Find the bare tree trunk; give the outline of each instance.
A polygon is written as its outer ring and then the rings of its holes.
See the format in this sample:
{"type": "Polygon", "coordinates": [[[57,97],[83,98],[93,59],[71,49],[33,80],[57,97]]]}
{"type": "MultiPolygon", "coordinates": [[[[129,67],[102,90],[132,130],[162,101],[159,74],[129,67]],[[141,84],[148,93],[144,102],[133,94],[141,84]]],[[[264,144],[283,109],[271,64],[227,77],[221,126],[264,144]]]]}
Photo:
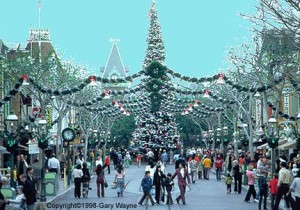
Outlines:
{"type": "Polygon", "coordinates": [[[252,109],[253,103],[252,99],[253,97],[254,96],[250,95],[249,102],[249,112],[248,116],[249,138],[249,145],[248,145],[250,153],[251,160],[254,160],[254,156],[253,139],[253,129],[251,117],[252,115],[252,109]]]}
{"type": "Polygon", "coordinates": [[[62,121],[60,113],[59,112],[59,116],[57,126],[57,134],[56,149],[56,155],[57,157],[60,153],[61,154],[62,151],[60,150],[60,146],[62,143],[61,138],[61,133],[62,121]],[[59,144],[60,142],[61,144],[59,144]]]}

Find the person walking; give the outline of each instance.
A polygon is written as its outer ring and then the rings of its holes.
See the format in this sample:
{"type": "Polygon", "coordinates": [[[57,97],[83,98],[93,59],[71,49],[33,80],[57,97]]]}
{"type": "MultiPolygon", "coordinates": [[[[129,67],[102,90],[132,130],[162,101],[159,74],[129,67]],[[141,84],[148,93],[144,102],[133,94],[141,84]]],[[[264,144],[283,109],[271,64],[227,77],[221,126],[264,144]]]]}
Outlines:
{"type": "Polygon", "coordinates": [[[231,188],[232,180],[233,180],[231,175],[229,174],[231,173],[228,173],[225,179],[225,183],[227,187],[227,194],[231,194],[231,188]]]}
{"type": "Polygon", "coordinates": [[[51,157],[48,161],[48,168],[49,172],[53,172],[57,174],[58,174],[59,171],[60,173],[60,161],[56,158],[54,152],[51,156],[51,157]]]}
{"type": "Polygon", "coordinates": [[[141,163],[142,157],[140,153],[138,153],[136,159],[138,167],[142,166],[141,165],[141,163]]]}
{"type": "Polygon", "coordinates": [[[188,171],[185,167],[185,165],[183,162],[179,164],[179,168],[177,169],[176,170],[172,177],[172,181],[177,175],[178,180],[178,184],[180,192],[180,194],[176,199],[178,205],[181,198],[183,205],[186,205],[185,195],[186,189],[186,179],[188,179],[188,184],[191,184],[191,181],[189,176],[188,171]]]}
{"type": "Polygon", "coordinates": [[[80,198],[81,196],[81,183],[83,175],[83,172],[81,168],[81,164],[78,164],[76,168],[74,169],[72,174],[74,178],[74,183],[75,187],[74,192],[74,197],[76,198],[80,198]]]}
{"type": "Polygon", "coordinates": [[[41,189],[41,170],[45,170],[43,169],[41,169],[39,162],[40,161],[36,158],[35,160],[34,158],[34,163],[32,164],[33,172],[33,178],[36,185],[37,192],[38,190],[40,193],[41,189]]]}
{"type": "Polygon", "coordinates": [[[174,184],[174,182],[172,180],[172,175],[173,174],[169,173],[168,172],[167,177],[163,182],[163,186],[165,186],[167,193],[167,199],[166,204],[169,205],[173,205],[173,201],[171,192],[173,188],[174,184]]]}
{"type": "Polygon", "coordinates": [[[201,156],[200,154],[199,159],[198,170],[197,168],[198,172],[198,179],[202,179],[203,175],[204,167],[203,162],[204,160],[201,156]]]}
{"type": "Polygon", "coordinates": [[[152,188],[152,180],[150,175],[150,171],[146,171],[145,173],[145,177],[142,179],[141,186],[144,194],[140,201],[138,203],[139,205],[143,205],[143,203],[147,196],[149,198],[152,204],[152,206],[156,204],[155,203],[150,193],[150,192],[152,188]]]}
{"type": "Polygon", "coordinates": [[[82,170],[83,174],[82,179],[82,194],[83,198],[87,198],[88,196],[89,189],[90,175],[89,169],[87,168],[87,164],[85,161],[82,165],[82,170]]]}
{"type": "Polygon", "coordinates": [[[278,210],[279,209],[279,205],[282,197],[284,196],[285,204],[286,204],[286,208],[290,208],[290,201],[291,199],[290,194],[286,194],[289,192],[289,186],[292,181],[292,176],[290,172],[287,168],[287,163],[284,161],[283,160],[280,164],[281,169],[279,170],[278,189],[278,194],[277,194],[274,206],[274,210],[278,210]]]}
{"type": "Polygon", "coordinates": [[[163,179],[167,178],[163,172],[162,173],[161,166],[157,166],[154,174],[153,185],[155,188],[155,199],[157,204],[160,204],[160,201],[164,202],[164,189],[162,183],[163,185],[163,179]]]}
{"type": "Polygon", "coordinates": [[[233,166],[234,166],[232,170],[233,170],[234,184],[234,192],[240,194],[241,194],[242,186],[242,173],[243,175],[242,167],[239,165],[237,160],[234,160],[233,162],[233,166]]]}
{"type": "Polygon", "coordinates": [[[298,170],[297,175],[293,181],[290,187],[290,189],[288,193],[291,198],[291,192],[294,192],[295,200],[295,202],[293,206],[293,210],[296,210],[296,207],[300,208],[300,170],[299,172],[298,170]]]}
{"type": "Polygon", "coordinates": [[[105,162],[104,165],[105,163],[104,168],[106,168],[107,166],[108,174],[110,174],[110,158],[108,154],[107,154],[105,158],[105,162]]]}
{"type": "Polygon", "coordinates": [[[167,150],[163,150],[163,154],[161,155],[161,159],[162,163],[164,166],[165,167],[166,167],[168,159],[168,155],[166,151],[167,150]]]}
{"type": "Polygon", "coordinates": [[[261,174],[258,179],[258,186],[260,194],[259,195],[259,200],[258,209],[261,210],[261,209],[262,199],[263,201],[263,208],[266,210],[267,208],[267,202],[268,188],[267,179],[266,181],[267,172],[264,170],[260,170],[260,174],[261,174]]]}
{"type": "Polygon", "coordinates": [[[195,154],[193,154],[190,161],[189,162],[189,166],[191,175],[192,183],[196,183],[195,182],[196,177],[195,177],[197,173],[198,163],[195,159],[195,154]]]}
{"type": "Polygon", "coordinates": [[[210,158],[206,155],[205,154],[203,162],[204,168],[204,179],[209,180],[210,168],[211,170],[212,163],[210,158]]]}
{"type": "Polygon", "coordinates": [[[254,187],[255,180],[255,176],[253,172],[253,167],[251,164],[246,172],[246,175],[248,179],[248,187],[249,185],[248,191],[244,200],[245,202],[249,202],[250,200],[251,195],[252,195],[254,200],[256,197],[256,191],[254,187]]]}
{"type": "Polygon", "coordinates": [[[16,168],[17,176],[18,184],[22,184],[20,182],[20,175],[25,174],[26,174],[28,166],[28,165],[25,159],[23,154],[22,154],[17,157],[18,159],[16,164],[16,168]]]}
{"type": "Polygon", "coordinates": [[[116,172],[115,179],[117,192],[118,197],[121,196],[123,196],[124,185],[125,181],[125,173],[124,168],[123,166],[119,164],[117,167],[116,172]]]}
{"type": "Polygon", "coordinates": [[[269,184],[270,192],[270,196],[271,208],[272,210],[274,209],[274,205],[275,201],[278,191],[278,174],[276,173],[274,173],[273,177],[270,181],[269,184]]]}
{"type": "Polygon", "coordinates": [[[223,160],[220,154],[218,154],[215,160],[215,166],[216,174],[216,178],[217,180],[221,180],[221,174],[223,162],[223,160]]]}
{"type": "Polygon", "coordinates": [[[173,150],[170,150],[169,154],[169,158],[170,162],[169,160],[170,165],[172,165],[174,161],[174,155],[173,150]]]}
{"type": "Polygon", "coordinates": [[[27,178],[24,184],[23,192],[26,199],[27,210],[34,210],[34,206],[37,200],[36,196],[38,192],[37,192],[35,183],[33,177],[33,169],[30,167],[28,167],[27,170],[27,178]]]}
{"type": "Polygon", "coordinates": [[[96,181],[97,187],[97,195],[100,199],[100,193],[103,198],[104,196],[104,183],[105,177],[103,168],[101,164],[98,164],[96,168],[96,172],[95,170],[97,177],[96,181]]]}

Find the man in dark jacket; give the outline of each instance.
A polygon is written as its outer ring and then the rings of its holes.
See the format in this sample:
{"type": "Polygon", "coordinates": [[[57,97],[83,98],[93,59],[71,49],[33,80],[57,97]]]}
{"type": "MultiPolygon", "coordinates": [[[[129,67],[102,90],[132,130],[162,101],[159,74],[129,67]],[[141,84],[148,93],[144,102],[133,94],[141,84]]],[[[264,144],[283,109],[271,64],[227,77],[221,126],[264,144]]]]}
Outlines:
{"type": "Polygon", "coordinates": [[[24,185],[23,192],[26,199],[27,209],[30,210],[34,210],[34,206],[36,201],[37,201],[36,197],[37,191],[35,185],[35,183],[33,177],[33,169],[30,167],[28,167],[27,170],[27,178],[24,185]]]}
{"type": "Polygon", "coordinates": [[[155,203],[150,193],[152,186],[152,180],[150,176],[150,171],[146,171],[145,174],[145,176],[142,181],[141,184],[144,194],[140,201],[139,202],[140,205],[143,205],[144,200],[147,196],[149,198],[152,204],[152,207],[155,203]]]}

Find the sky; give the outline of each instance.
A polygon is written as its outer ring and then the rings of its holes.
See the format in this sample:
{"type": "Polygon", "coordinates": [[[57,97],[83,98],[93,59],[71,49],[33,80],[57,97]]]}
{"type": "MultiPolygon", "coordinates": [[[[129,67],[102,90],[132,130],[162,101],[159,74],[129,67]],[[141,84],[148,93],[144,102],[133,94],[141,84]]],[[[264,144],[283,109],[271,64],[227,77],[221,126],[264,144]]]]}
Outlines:
{"type": "MultiPolygon", "coordinates": [[[[84,64],[88,69],[100,76],[99,69],[106,64],[111,47],[110,38],[120,39],[119,48],[124,65],[129,67],[129,75],[140,71],[145,55],[147,45],[146,40],[150,23],[148,15],[152,0],[42,0],[41,17],[41,28],[50,30],[50,37],[53,45],[58,53],[63,53],[63,59],[72,60],[79,64],[84,64]]],[[[195,77],[211,76],[220,72],[220,69],[226,69],[226,51],[229,47],[236,46],[252,36],[249,30],[251,23],[241,17],[239,12],[255,14],[256,0],[156,0],[156,4],[162,35],[166,50],[166,66],[174,71],[186,76],[195,77]]],[[[38,0],[1,0],[0,25],[0,38],[6,43],[21,43],[21,47],[24,47],[29,37],[29,28],[39,28],[38,0]]]]}

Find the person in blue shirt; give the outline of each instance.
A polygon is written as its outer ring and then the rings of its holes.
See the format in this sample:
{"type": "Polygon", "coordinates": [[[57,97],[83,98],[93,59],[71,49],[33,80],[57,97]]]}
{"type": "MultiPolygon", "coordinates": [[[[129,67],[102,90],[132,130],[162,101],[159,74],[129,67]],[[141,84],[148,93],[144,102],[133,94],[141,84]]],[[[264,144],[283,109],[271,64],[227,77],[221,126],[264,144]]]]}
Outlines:
{"type": "Polygon", "coordinates": [[[143,203],[147,196],[149,198],[152,204],[152,207],[155,203],[150,193],[150,192],[152,188],[152,180],[150,175],[150,171],[146,171],[145,173],[145,177],[142,179],[141,186],[143,190],[144,195],[143,196],[139,202],[138,203],[138,204],[143,205],[143,203]]]}

